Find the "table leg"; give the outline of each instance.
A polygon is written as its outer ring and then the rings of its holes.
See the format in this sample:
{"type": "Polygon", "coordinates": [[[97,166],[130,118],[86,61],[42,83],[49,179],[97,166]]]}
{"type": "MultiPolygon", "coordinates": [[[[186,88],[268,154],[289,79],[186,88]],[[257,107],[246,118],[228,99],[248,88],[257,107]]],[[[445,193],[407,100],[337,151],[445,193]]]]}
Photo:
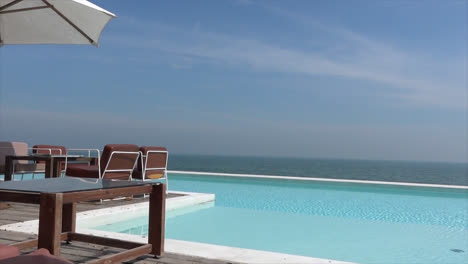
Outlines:
{"type": "MultiPolygon", "coordinates": [[[[70,204],[64,204],[63,206],[62,219],[62,233],[67,232],[75,232],[76,226],[76,203],[72,203],[70,204]]],[[[70,243],[71,239],[67,239],[67,243],[70,243]]]]}
{"type": "Polygon", "coordinates": [[[51,254],[58,256],[60,255],[61,236],[62,226],[63,197],[62,193],[41,193],[40,196],[39,229],[38,240],[38,248],[44,248],[48,249],[51,254]]]}
{"type": "Polygon", "coordinates": [[[51,157],[52,171],[52,177],[57,178],[61,177],[61,159],[57,158],[55,158],[51,157]]]}
{"type": "Polygon", "coordinates": [[[75,232],[76,224],[76,203],[72,203],[63,205],[62,220],[62,232],[75,232]]]}
{"type": "Polygon", "coordinates": [[[50,178],[54,176],[53,174],[53,170],[54,164],[53,166],[54,160],[54,158],[53,157],[49,157],[45,162],[45,178],[50,178]]]}
{"type": "Polygon", "coordinates": [[[8,156],[5,159],[5,169],[4,174],[5,172],[4,180],[7,181],[11,181],[13,176],[12,174],[13,172],[13,166],[14,166],[13,162],[14,162],[12,158],[8,156]]]}
{"type": "Polygon", "coordinates": [[[154,185],[149,199],[149,220],[148,239],[148,243],[152,245],[152,249],[151,254],[158,256],[162,256],[164,252],[165,226],[165,212],[166,192],[166,188],[165,184],[160,184],[158,185],[154,185]]]}

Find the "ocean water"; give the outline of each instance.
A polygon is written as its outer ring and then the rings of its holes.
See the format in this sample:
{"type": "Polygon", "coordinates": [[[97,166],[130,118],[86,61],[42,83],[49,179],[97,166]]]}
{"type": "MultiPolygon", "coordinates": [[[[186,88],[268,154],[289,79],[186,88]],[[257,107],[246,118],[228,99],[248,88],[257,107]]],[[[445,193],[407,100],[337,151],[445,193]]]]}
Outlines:
{"type": "MultiPolygon", "coordinates": [[[[169,154],[168,170],[202,172],[231,173],[284,176],[307,177],[381,181],[460,185],[468,186],[468,163],[421,162],[407,161],[350,160],[342,159],[285,158],[275,157],[220,156],[206,155],[191,155],[169,154]]],[[[38,174],[35,178],[43,178],[43,174],[38,174]]],[[[24,179],[30,179],[31,175],[25,175],[24,179]]],[[[20,179],[20,175],[16,175],[15,179],[20,179]]],[[[1,180],[4,175],[0,175],[1,180]]]]}
{"type": "Polygon", "coordinates": [[[362,160],[327,159],[289,158],[261,157],[213,156],[203,155],[178,155],[170,154],[169,159],[168,168],[172,170],[225,173],[254,174],[305,177],[383,181],[423,183],[455,185],[468,185],[468,163],[417,162],[407,161],[384,161],[362,160]]]}

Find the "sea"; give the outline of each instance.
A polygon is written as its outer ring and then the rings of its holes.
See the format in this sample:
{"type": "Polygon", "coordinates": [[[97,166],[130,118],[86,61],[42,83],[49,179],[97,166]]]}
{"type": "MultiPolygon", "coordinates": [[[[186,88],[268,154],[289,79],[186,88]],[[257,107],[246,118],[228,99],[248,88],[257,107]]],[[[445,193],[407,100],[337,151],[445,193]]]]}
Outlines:
{"type": "Polygon", "coordinates": [[[382,181],[419,183],[453,185],[461,185],[468,186],[468,163],[431,162],[411,161],[390,161],[368,160],[330,159],[305,158],[228,156],[174,154],[170,154],[168,164],[168,170],[182,171],[228,173],[304,177],[382,181]]]}

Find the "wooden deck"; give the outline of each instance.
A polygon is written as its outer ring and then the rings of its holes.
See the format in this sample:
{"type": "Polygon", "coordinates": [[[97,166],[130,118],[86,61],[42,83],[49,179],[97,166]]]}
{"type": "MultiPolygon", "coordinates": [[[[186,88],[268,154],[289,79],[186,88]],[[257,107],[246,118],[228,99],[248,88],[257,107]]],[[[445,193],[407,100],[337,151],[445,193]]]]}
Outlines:
{"type": "MultiPolygon", "coordinates": [[[[75,263],[82,263],[100,258],[110,254],[114,254],[121,251],[121,249],[78,242],[73,242],[70,244],[62,243],[61,250],[61,256],[75,263]]],[[[0,209],[0,226],[7,224],[36,219],[38,218],[39,210],[38,205],[15,203],[8,203],[10,208],[0,209]]],[[[165,255],[158,260],[149,255],[124,263],[147,264],[207,264],[235,263],[218,260],[206,259],[197,257],[175,254],[165,253],[165,255]]],[[[84,211],[136,203],[145,201],[148,198],[135,198],[131,200],[118,200],[108,201],[101,203],[79,203],[77,207],[77,211],[84,211]]],[[[23,241],[35,238],[37,236],[29,234],[16,232],[0,231],[0,243],[7,244],[23,241]]],[[[168,200],[176,195],[168,194],[168,200]]],[[[27,250],[22,253],[28,253],[27,250]]]]}

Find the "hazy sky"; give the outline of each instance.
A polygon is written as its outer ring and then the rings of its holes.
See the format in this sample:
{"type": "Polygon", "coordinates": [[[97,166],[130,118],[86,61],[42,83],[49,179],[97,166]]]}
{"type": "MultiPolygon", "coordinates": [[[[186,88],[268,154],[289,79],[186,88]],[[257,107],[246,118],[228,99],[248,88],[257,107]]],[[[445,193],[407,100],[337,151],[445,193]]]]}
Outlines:
{"type": "Polygon", "coordinates": [[[111,21],[101,36],[100,46],[3,46],[0,50],[0,140],[26,141],[32,144],[61,144],[71,147],[101,147],[107,143],[129,143],[167,146],[171,153],[286,156],[337,158],[459,161],[467,161],[467,1],[307,1],[233,1],[155,1],[93,0],[96,4],[116,14],[118,18],[111,21]]]}

